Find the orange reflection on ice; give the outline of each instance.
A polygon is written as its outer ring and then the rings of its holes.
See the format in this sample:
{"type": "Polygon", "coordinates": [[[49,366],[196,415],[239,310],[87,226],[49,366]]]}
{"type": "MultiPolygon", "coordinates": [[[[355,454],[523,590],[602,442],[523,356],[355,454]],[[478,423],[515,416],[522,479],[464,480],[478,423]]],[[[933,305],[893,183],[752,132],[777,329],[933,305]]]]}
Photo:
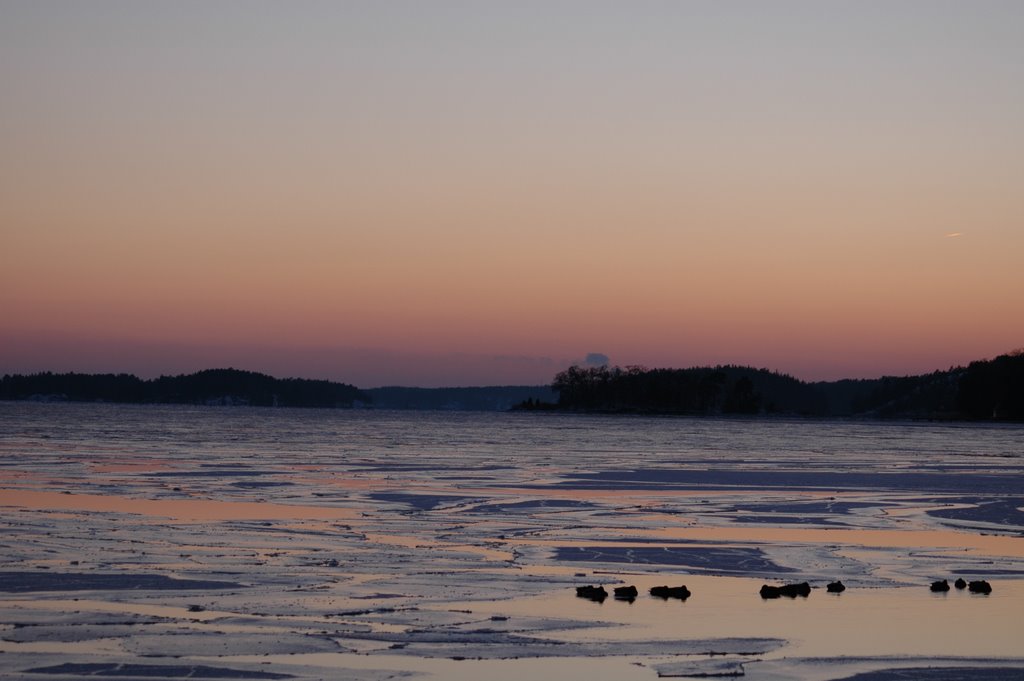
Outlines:
{"type": "Polygon", "coordinates": [[[68,510],[123,513],[155,516],[191,522],[234,520],[348,520],[357,517],[357,513],[350,509],[333,507],[307,506],[254,502],[219,501],[203,499],[136,499],[111,496],[23,490],[0,490],[0,506],[17,507],[35,510],[68,510]]]}

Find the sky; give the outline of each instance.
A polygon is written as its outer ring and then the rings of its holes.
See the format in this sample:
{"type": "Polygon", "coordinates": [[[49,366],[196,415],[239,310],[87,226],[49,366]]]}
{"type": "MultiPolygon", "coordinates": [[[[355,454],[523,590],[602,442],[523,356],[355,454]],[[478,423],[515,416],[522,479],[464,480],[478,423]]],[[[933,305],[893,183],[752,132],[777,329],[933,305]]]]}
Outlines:
{"type": "Polygon", "coordinates": [[[285,376],[328,378],[361,386],[538,384],[589,355],[603,354],[612,364],[677,367],[730,363],[765,367],[808,380],[912,374],[946,368],[1024,347],[1024,2],[597,2],[106,2],[0,2],[0,373],[42,371],[132,372],[144,377],[230,366],[285,376]]]}

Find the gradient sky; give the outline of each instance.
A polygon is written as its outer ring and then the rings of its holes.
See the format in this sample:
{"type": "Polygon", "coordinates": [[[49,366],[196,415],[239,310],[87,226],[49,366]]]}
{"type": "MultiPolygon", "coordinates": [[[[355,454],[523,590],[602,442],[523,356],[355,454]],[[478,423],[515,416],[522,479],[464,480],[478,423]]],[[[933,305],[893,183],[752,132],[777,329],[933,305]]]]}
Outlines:
{"type": "Polygon", "coordinates": [[[146,376],[224,366],[373,385],[538,384],[592,351],[619,365],[682,366],[727,363],[761,365],[807,379],[916,373],[990,357],[1024,345],[1024,2],[920,2],[0,2],[0,371],[127,371],[146,376]]]}

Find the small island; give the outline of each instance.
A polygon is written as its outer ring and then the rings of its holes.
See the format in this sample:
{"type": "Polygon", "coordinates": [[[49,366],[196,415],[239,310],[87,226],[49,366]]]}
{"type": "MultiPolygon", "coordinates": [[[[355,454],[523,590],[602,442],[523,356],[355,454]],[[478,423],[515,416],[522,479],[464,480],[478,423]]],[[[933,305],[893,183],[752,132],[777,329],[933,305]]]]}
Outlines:
{"type": "Polygon", "coordinates": [[[1018,351],[989,360],[976,361],[967,366],[915,376],[850,379],[827,382],[806,382],[771,370],[731,365],[677,369],[649,369],[642,367],[574,366],[557,374],[551,387],[558,395],[556,403],[528,399],[515,407],[519,410],[600,413],[674,414],[703,416],[720,415],[833,417],[845,418],[1024,421],[1024,352],[1018,351]]]}
{"type": "Polygon", "coordinates": [[[215,405],[232,406],[238,405],[331,408],[350,408],[370,403],[372,399],[368,394],[352,385],[328,381],[295,378],[279,379],[260,373],[229,368],[204,370],[194,373],[144,380],[130,374],[39,373],[28,375],[5,375],[0,381],[0,399],[9,400],[111,402],[119,403],[215,405]]]}

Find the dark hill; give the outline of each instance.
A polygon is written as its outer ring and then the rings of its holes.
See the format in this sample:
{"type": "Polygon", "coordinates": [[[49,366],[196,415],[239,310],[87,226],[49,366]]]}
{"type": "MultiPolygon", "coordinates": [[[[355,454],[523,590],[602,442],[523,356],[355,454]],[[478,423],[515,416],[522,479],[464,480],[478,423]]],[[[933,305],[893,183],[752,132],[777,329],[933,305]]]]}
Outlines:
{"type": "Polygon", "coordinates": [[[691,414],[696,415],[721,414],[784,414],[818,416],[828,415],[827,398],[819,388],[791,377],[764,369],[728,365],[724,366],[681,369],[647,369],[640,367],[571,367],[556,376],[552,388],[559,393],[558,408],[566,410],[579,411],[691,414]]]}
{"type": "Polygon", "coordinates": [[[552,387],[559,395],[555,405],[523,404],[520,409],[552,408],[562,411],[712,415],[730,414],[819,416],[902,419],[954,419],[1024,421],[1024,353],[1018,352],[952,369],[916,376],[809,383],[765,369],[729,365],[680,369],[648,369],[640,367],[571,367],[556,376],[552,387]]]}
{"type": "Polygon", "coordinates": [[[1024,350],[1001,356],[989,361],[977,361],[970,364],[960,379],[957,397],[957,406],[961,413],[975,419],[1024,420],[1024,350]]]}
{"type": "Polygon", "coordinates": [[[231,369],[210,369],[187,375],[165,376],[149,380],[143,380],[129,374],[56,374],[47,372],[29,375],[7,375],[0,379],[0,399],[15,400],[29,399],[55,401],[97,401],[129,403],[211,404],[235,405],[342,408],[370,402],[370,396],[351,385],[321,380],[288,378],[280,379],[254,372],[231,369]]]}

